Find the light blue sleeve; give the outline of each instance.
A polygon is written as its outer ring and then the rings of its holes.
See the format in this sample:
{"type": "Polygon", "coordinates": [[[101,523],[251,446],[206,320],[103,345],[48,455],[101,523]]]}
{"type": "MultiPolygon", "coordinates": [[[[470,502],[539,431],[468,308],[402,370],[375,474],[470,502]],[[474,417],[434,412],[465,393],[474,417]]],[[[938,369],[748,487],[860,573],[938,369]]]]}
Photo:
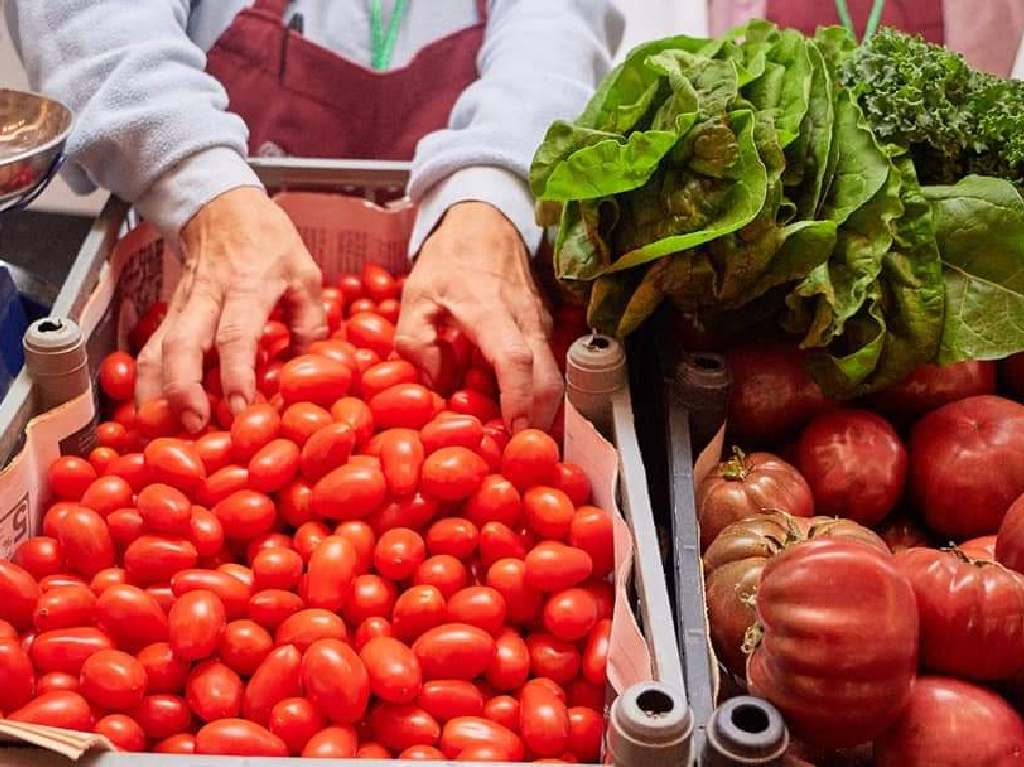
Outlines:
{"type": "Polygon", "coordinates": [[[553,119],[573,118],[581,111],[594,88],[610,67],[611,58],[622,37],[624,19],[611,0],[490,0],[486,36],[478,58],[479,78],[457,99],[447,128],[427,135],[417,145],[410,184],[410,196],[421,205],[409,252],[414,255],[450,205],[465,199],[492,202],[519,229],[530,252],[536,251],[542,232],[534,223],[532,202],[526,180],[533,153],[553,119]]]}
{"type": "Polygon", "coordinates": [[[68,144],[69,161],[66,174],[72,187],[84,193],[100,185],[135,203],[142,213],[165,231],[178,231],[206,201],[229,189],[260,184],[245,161],[247,131],[241,119],[226,111],[228,97],[220,84],[204,71],[205,55],[186,35],[190,0],[6,0],[7,21],[33,88],[68,105],[76,116],[68,144]]]}

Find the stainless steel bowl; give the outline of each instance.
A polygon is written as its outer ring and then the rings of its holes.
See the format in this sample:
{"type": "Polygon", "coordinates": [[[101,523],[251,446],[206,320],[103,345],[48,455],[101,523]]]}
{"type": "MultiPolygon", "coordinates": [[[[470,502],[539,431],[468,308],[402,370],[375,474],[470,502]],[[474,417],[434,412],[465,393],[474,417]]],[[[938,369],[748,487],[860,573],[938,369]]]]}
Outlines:
{"type": "Polygon", "coordinates": [[[57,160],[62,152],[72,124],[72,112],[62,104],[39,95],[7,89],[0,89],[0,209],[18,200],[36,188],[47,183],[57,160]]]}

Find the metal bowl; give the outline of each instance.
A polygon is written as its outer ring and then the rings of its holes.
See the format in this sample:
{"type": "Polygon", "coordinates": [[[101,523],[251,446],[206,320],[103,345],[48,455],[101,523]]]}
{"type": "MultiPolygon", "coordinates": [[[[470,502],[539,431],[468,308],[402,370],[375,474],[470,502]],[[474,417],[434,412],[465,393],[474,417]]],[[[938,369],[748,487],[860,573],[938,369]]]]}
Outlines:
{"type": "Polygon", "coordinates": [[[72,113],[65,105],[36,94],[0,88],[0,208],[29,195],[33,190],[46,184],[54,172],[72,125],[72,113]]]}

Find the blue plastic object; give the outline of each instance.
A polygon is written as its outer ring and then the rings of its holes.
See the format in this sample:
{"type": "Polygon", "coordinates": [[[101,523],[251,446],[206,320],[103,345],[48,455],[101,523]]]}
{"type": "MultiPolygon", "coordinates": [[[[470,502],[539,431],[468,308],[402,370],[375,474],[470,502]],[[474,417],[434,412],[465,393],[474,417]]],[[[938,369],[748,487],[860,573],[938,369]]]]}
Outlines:
{"type": "Polygon", "coordinates": [[[22,339],[29,322],[24,303],[7,268],[0,265],[0,397],[4,396],[24,364],[22,339]]]}

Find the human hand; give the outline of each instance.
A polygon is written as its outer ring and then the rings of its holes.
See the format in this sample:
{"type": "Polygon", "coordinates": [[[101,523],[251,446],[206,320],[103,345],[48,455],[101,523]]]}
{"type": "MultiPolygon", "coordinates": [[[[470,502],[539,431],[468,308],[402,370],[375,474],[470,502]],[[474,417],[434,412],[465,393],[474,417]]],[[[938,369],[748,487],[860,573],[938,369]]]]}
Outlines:
{"type": "Polygon", "coordinates": [[[494,368],[500,388],[502,415],[514,432],[529,426],[548,429],[554,418],[562,397],[562,379],[548,343],[552,324],[530,272],[529,259],[517,229],[494,206],[479,202],[462,202],[450,208],[439,226],[424,244],[403,291],[402,308],[395,338],[396,350],[419,367],[434,382],[440,373],[441,353],[438,347],[438,327],[449,318],[475,343],[494,368]]]}
{"type": "Polygon", "coordinates": [[[139,354],[136,399],[140,403],[163,394],[181,417],[184,427],[194,433],[210,420],[209,402],[202,386],[204,353],[217,346],[223,393],[234,413],[253,401],[255,394],[255,360],[259,336],[275,304],[284,297],[294,342],[300,350],[328,332],[321,300],[321,274],[289,218],[260,188],[242,187],[225,192],[204,205],[182,230],[180,240],[186,257],[182,277],[169,304],[167,317],[139,354]]]}

